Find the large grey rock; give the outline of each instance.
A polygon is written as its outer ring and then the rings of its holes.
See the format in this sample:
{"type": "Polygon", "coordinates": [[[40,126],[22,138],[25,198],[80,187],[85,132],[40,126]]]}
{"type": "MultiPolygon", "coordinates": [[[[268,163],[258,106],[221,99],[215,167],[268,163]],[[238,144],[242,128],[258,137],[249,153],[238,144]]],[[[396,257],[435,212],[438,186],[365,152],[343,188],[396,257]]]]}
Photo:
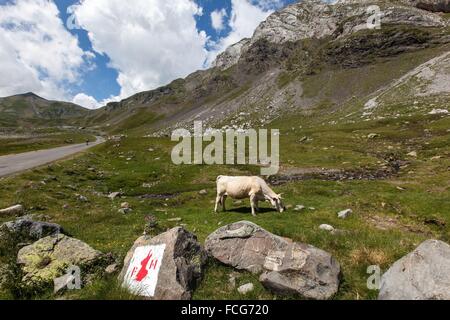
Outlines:
{"type": "Polygon", "coordinates": [[[450,300],[450,246],[442,241],[434,240],[427,240],[412,252],[406,256],[394,263],[390,269],[382,276],[381,287],[378,299],[383,300],[450,300]]]}
{"type": "Polygon", "coordinates": [[[291,240],[277,236],[248,221],[242,221],[228,225],[217,230],[206,239],[205,247],[209,254],[221,262],[241,270],[245,270],[255,273],[261,273],[260,280],[265,287],[279,294],[286,295],[298,294],[306,298],[317,299],[327,299],[331,297],[337,292],[339,285],[340,265],[329,253],[306,244],[296,243],[291,240]]]}
{"type": "Polygon", "coordinates": [[[68,268],[74,266],[80,268],[82,280],[90,278],[94,274],[103,271],[109,260],[104,254],[99,251],[95,250],[85,243],[79,240],[60,234],[55,235],[43,238],[30,245],[23,248],[19,251],[17,258],[17,263],[21,266],[23,274],[22,282],[24,287],[31,289],[39,289],[48,287],[52,285],[55,279],[65,275],[68,268]]]}
{"type": "Polygon", "coordinates": [[[35,241],[48,236],[57,234],[64,233],[63,229],[60,225],[52,223],[37,221],[33,220],[33,217],[29,216],[24,216],[13,221],[7,222],[0,226],[0,234],[7,232],[11,234],[16,241],[35,241]]]}
{"type": "Polygon", "coordinates": [[[127,288],[131,292],[151,300],[187,300],[191,298],[192,292],[197,286],[203,275],[207,255],[205,251],[198,242],[196,236],[181,227],[177,227],[155,237],[144,236],[137,239],[125,258],[124,265],[119,278],[123,286],[127,288]]]}

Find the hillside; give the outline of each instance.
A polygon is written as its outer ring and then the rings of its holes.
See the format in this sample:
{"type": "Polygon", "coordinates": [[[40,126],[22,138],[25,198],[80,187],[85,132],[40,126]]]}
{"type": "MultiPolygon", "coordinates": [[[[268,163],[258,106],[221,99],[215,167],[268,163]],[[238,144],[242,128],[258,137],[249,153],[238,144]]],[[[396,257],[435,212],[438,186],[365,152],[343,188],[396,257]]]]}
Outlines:
{"type": "MultiPolygon", "coordinates": [[[[184,79],[179,79],[166,86],[151,91],[139,93],[118,103],[111,103],[96,112],[87,122],[92,125],[101,125],[115,132],[132,130],[148,134],[166,135],[171,129],[181,126],[189,126],[195,120],[202,120],[213,126],[236,126],[265,125],[283,113],[310,114],[316,109],[322,117],[347,109],[364,113],[364,105],[372,94],[424,63],[448,51],[450,40],[448,15],[418,9],[404,1],[369,1],[365,0],[349,1],[344,0],[330,6],[319,1],[306,1],[291,5],[272,15],[258,27],[251,39],[244,39],[218,56],[211,69],[196,72],[184,79]],[[366,22],[370,14],[365,11],[370,3],[379,5],[383,13],[381,29],[366,29],[366,22]]],[[[441,85],[441,93],[448,93],[446,82],[441,85]]],[[[439,74],[428,75],[439,83],[439,74]]],[[[421,95],[421,100],[427,100],[426,93],[421,95]]],[[[401,95],[407,100],[414,97],[401,95]]]]}
{"type": "Polygon", "coordinates": [[[45,127],[66,125],[71,124],[76,124],[78,120],[88,114],[89,110],[72,103],[56,101],[50,101],[40,97],[32,93],[27,93],[8,97],[0,98],[0,127],[32,127],[45,126],[45,127]]]}

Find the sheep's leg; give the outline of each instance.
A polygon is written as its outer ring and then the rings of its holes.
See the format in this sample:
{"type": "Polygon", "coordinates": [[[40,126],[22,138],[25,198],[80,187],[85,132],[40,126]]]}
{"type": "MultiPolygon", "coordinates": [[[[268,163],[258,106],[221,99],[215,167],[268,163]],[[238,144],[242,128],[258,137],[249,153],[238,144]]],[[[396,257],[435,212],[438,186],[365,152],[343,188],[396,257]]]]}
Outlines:
{"type": "Polygon", "coordinates": [[[219,193],[216,198],[215,208],[214,212],[217,213],[218,213],[218,205],[221,203],[222,197],[219,193]]]}
{"type": "Polygon", "coordinates": [[[258,200],[255,200],[255,208],[256,212],[260,213],[258,212],[260,212],[259,204],[258,200]]]}
{"type": "Polygon", "coordinates": [[[227,195],[223,195],[222,197],[222,201],[221,199],[222,203],[223,210],[225,213],[226,209],[225,202],[227,198],[227,195]]]}
{"type": "Polygon", "coordinates": [[[250,201],[252,213],[253,216],[256,217],[256,210],[257,204],[256,195],[251,195],[250,197],[250,201]]]}

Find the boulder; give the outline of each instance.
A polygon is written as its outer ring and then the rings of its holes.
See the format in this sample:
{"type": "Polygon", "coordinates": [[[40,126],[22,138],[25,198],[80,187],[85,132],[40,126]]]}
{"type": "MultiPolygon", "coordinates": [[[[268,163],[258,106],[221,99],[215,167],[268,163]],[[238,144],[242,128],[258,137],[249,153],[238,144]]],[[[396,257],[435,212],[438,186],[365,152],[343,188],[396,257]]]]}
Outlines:
{"type": "Polygon", "coordinates": [[[0,226],[0,235],[2,235],[6,232],[8,232],[16,242],[22,242],[35,241],[48,236],[57,234],[64,233],[63,229],[60,225],[46,222],[34,221],[32,216],[24,216],[13,221],[7,222],[0,226]]]}
{"type": "Polygon", "coordinates": [[[390,269],[382,276],[380,292],[378,298],[380,300],[450,300],[450,246],[446,243],[436,240],[427,240],[412,252],[394,263],[390,269]]]}
{"type": "Polygon", "coordinates": [[[278,294],[285,295],[297,294],[306,298],[317,299],[327,299],[331,297],[337,292],[339,285],[340,265],[329,253],[306,244],[296,243],[291,240],[277,236],[248,221],[243,221],[228,225],[217,230],[207,238],[205,246],[208,253],[221,262],[241,270],[245,270],[255,273],[261,273],[260,280],[264,286],[278,294]]]}
{"type": "Polygon", "coordinates": [[[119,276],[119,279],[123,286],[133,293],[150,300],[190,300],[193,290],[197,287],[203,275],[207,255],[205,251],[197,240],[196,236],[181,227],[177,227],[155,237],[144,236],[137,239],[133,246],[128,253],[124,261],[124,266],[119,276]]]}
{"type": "Polygon", "coordinates": [[[22,205],[16,205],[11,207],[3,209],[0,210],[0,216],[18,215],[22,215],[24,213],[24,209],[22,205]]]}
{"type": "Polygon", "coordinates": [[[49,287],[54,284],[54,280],[65,275],[68,268],[74,266],[80,268],[82,279],[88,279],[98,272],[102,272],[108,263],[107,257],[99,251],[95,250],[85,243],[81,241],[62,234],[58,234],[43,238],[30,245],[20,249],[17,258],[17,262],[21,267],[23,274],[22,283],[27,289],[37,290],[49,287]]]}

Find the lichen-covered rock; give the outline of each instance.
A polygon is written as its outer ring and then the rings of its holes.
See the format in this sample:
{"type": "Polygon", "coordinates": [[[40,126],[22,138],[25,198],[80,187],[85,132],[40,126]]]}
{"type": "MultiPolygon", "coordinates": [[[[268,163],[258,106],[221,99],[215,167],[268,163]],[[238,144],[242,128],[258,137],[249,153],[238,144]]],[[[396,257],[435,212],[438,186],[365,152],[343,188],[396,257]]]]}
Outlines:
{"type": "Polygon", "coordinates": [[[378,299],[383,300],[450,300],[450,245],[438,240],[427,240],[412,252],[396,262],[392,266],[382,277],[381,283],[381,287],[378,299]]]}
{"type": "Polygon", "coordinates": [[[22,285],[29,289],[39,289],[48,287],[52,285],[55,279],[64,275],[68,267],[75,266],[80,268],[82,278],[86,279],[96,273],[102,271],[108,263],[107,257],[99,251],[95,250],[87,244],[79,240],[60,234],[40,239],[31,245],[25,247],[20,250],[17,257],[17,262],[21,267],[23,274],[22,285]]]}
{"type": "Polygon", "coordinates": [[[329,253],[306,244],[296,243],[291,240],[277,236],[249,221],[241,221],[223,227],[217,230],[206,238],[205,247],[209,254],[221,262],[241,270],[245,270],[255,273],[261,273],[260,280],[264,286],[278,294],[285,295],[297,294],[309,299],[327,299],[331,297],[337,292],[339,285],[340,265],[329,253]]]}
{"type": "Polygon", "coordinates": [[[192,292],[197,286],[203,275],[207,254],[197,240],[196,236],[181,227],[177,227],[155,237],[144,236],[137,239],[125,258],[124,265],[119,278],[124,287],[134,294],[138,295],[150,300],[187,300],[191,298],[192,292]]]}

